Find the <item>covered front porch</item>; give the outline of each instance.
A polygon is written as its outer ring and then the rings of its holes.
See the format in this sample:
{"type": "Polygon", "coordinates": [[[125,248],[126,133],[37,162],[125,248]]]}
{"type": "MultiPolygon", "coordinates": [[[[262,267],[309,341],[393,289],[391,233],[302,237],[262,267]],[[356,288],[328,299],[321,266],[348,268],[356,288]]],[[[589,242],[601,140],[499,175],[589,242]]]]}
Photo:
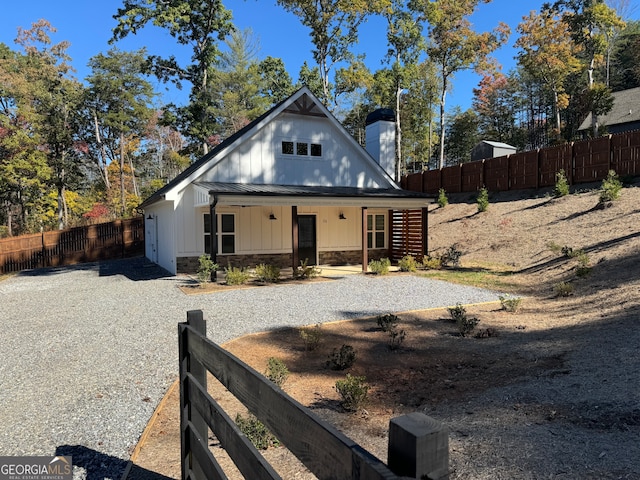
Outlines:
{"type": "Polygon", "coordinates": [[[235,265],[248,267],[263,263],[296,268],[303,262],[309,265],[358,265],[365,273],[370,259],[386,257],[396,261],[406,255],[421,257],[427,253],[428,206],[433,200],[423,194],[396,189],[373,189],[232,184],[222,183],[198,183],[201,201],[208,200],[208,226],[204,225],[209,234],[205,249],[219,265],[235,265]]]}

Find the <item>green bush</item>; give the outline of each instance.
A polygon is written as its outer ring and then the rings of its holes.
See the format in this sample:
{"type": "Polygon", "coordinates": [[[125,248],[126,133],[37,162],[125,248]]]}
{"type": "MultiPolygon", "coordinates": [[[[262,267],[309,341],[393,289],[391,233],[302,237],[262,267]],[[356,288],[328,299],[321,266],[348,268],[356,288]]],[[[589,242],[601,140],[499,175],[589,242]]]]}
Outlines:
{"type": "Polygon", "coordinates": [[[448,205],[448,198],[447,196],[444,188],[440,188],[438,193],[438,197],[437,202],[440,207],[443,208],[447,205],[448,205]]]}
{"type": "Polygon", "coordinates": [[[477,197],[477,204],[478,212],[484,212],[488,210],[489,204],[488,190],[484,187],[480,189],[480,190],[477,197]]]}
{"type": "Polygon", "coordinates": [[[211,281],[211,276],[213,272],[217,271],[219,267],[218,264],[214,263],[209,254],[204,254],[199,257],[199,266],[197,272],[197,277],[201,285],[202,286],[211,281]]]}
{"type": "Polygon", "coordinates": [[[517,297],[512,297],[508,294],[503,296],[498,296],[503,310],[512,313],[516,313],[519,309],[523,298],[517,297]]]}
{"type": "Polygon", "coordinates": [[[556,296],[561,297],[568,297],[574,293],[574,285],[569,282],[559,282],[554,285],[554,292],[556,296]]]}
{"type": "Polygon", "coordinates": [[[265,374],[268,379],[280,387],[284,384],[288,377],[290,373],[284,362],[274,357],[269,357],[267,367],[265,374]]]}
{"type": "Polygon", "coordinates": [[[405,272],[413,272],[417,271],[417,262],[413,256],[408,255],[401,258],[398,262],[398,266],[400,271],[405,272]]]}
{"type": "Polygon", "coordinates": [[[349,373],[344,380],[337,380],[335,386],[342,399],[341,404],[345,410],[353,412],[358,411],[366,402],[368,394],[369,386],[366,382],[366,377],[362,376],[352,376],[349,373]]]}
{"type": "Polygon", "coordinates": [[[341,349],[334,348],[328,359],[326,363],[329,368],[333,370],[344,370],[351,367],[354,363],[356,359],[356,353],[352,346],[348,345],[342,345],[341,349]]]}
{"type": "Polygon", "coordinates": [[[233,267],[229,266],[230,267],[225,268],[225,273],[226,283],[229,285],[241,285],[245,284],[250,280],[251,276],[246,268],[233,267]]]}
{"type": "Polygon", "coordinates": [[[551,241],[547,243],[547,247],[555,254],[559,254],[563,251],[563,247],[553,241],[551,241]]]}
{"type": "Polygon", "coordinates": [[[383,258],[379,260],[371,260],[368,265],[368,268],[371,273],[380,275],[384,275],[388,274],[391,264],[390,260],[387,258],[383,258]]]}
{"type": "Polygon", "coordinates": [[[460,260],[462,253],[457,247],[457,243],[449,247],[445,253],[441,256],[440,261],[442,266],[447,266],[450,264],[456,268],[460,266],[460,260]]]}
{"type": "Polygon", "coordinates": [[[261,264],[256,266],[255,273],[257,280],[262,282],[269,283],[277,283],[280,278],[280,268],[276,266],[272,265],[265,264],[261,264]]]}
{"type": "Polygon", "coordinates": [[[312,327],[303,327],[299,328],[299,334],[303,341],[305,346],[305,351],[312,351],[316,349],[319,345],[321,341],[323,334],[320,323],[312,327]]]}
{"type": "Polygon", "coordinates": [[[253,415],[249,414],[248,418],[244,418],[241,414],[238,413],[235,418],[235,422],[239,429],[256,448],[261,450],[265,450],[272,446],[277,447],[280,443],[274,435],[268,430],[264,424],[253,415]]]}
{"type": "Polygon", "coordinates": [[[604,205],[608,204],[618,199],[620,196],[622,185],[615,171],[610,170],[606,179],[603,180],[602,185],[600,191],[599,204],[604,205]]]}
{"type": "Polygon", "coordinates": [[[304,259],[306,260],[300,262],[300,266],[296,267],[295,271],[293,273],[294,278],[299,279],[307,279],[314,278],[321,274],[322,270],[314,266],[307,266],[308,259],[304,259]]]}
{"type": "Polygon", "coordinates": [[[397,325],[399,320],[397,316],[393,314],[387,314],[385,315],[379,315],[377,318],[377,323],[383,332],[388,332],[394,329],[397,325]]]}
{"type": "Polygon", "coordinates": [[[423,259],[423,267],[426,269],[438,269],[442,268],[443,264],[442,265],[442,260],[440,257],[424,256],[423,259]]]}
{"type": "Polygon", "coordinates": [[[451,316],[454,321],[455,321],[461,336],[465,337],[471,333],[475,328],[480,320],[475,317],[468,318],[465,307],[459,303],[454,307],[449,307],[448,309],[451,316]]]}
{"type": "Polygon", "coordinates": [[[578,266],[576,272],[577,276],[582,277],[589,275],[591,271],[590,260],[589,256],[585,252],[581,250],[579,254],[576,257],[578,262],[578,266]]]}
{"type": "Polygon", "coordinates": [[[556,180],[554,189],[553,194],[555,198],[559,198],[568,195],[570,192],[568,181],[564,170],[562,169],[556,173],[556,180]]]}

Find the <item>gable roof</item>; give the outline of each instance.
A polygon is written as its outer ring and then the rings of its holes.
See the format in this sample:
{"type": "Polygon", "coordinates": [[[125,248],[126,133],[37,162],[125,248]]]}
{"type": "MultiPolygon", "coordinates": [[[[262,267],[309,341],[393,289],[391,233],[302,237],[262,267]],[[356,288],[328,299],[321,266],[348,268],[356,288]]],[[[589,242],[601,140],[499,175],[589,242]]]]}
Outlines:
{"type": "MultiPolygon", "coordinates": [[[[603,126],[607,126],[616,125],[640,121],[640,87],[629,89],[611,93],[614,99],[613,107],[610,112],[604,115],[598,115],[598,123],[603,126]]],[[[587,130],[591,128],[592,116],[591,111],[577,130],[587,130]]]]}
{"type": "Polygon", "coordinates": [[[166,198],[169,193],[182,190],[211,166],[219,156],[233,148],[244,139],[249,137],[280,114],[284,112],[301,114],[327,118],[348,141],[361,150],[370,158],[372,168],[378,169],[381,174],[388,179],[391,186],[396,189],[400,189],[388,174],[355,140],[329,111],[311,92],[308,87],[304,86],[288,98],[280,102],[268,111],[226,139],[188,167],[171,181],[146,199],[138,208],[142,209],[166,198]]]}

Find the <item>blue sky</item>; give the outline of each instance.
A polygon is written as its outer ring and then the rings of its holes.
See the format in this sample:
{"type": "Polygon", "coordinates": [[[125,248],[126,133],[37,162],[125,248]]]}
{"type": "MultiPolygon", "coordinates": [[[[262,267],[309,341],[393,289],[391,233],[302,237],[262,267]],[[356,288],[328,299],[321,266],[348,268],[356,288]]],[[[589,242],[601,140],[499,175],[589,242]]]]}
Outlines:
{"type": "MultiPolygon", "coordinates": [[[[54,43],[66,40],[72,42],[69,51],[77,78],[84,79],[88,73],[87,62],[93,56],[109,49],[108,41],[116,24],[112,17],[122,4],[122,0],[103,0],[99,1],[81,0],[23,0],[24,2],[7,2],[0,17],[0,41],[13,48],[18,26],[29,28],[32,23],[43,17],[58,29],[53,38],[54,43]]],[[[305,60],[313,67],[312,48],[307,29],[301,25],[296,17],[275,4],[275,0],[226,0],[225,5],[234,13],[234,22],[239,29],[251,28],[261,44],[260,59],[269,56],[282,58],[288,70],[295,81],[300,67],[305,60]]],[[[532,10],[538,10],[545,0],[494,0],[488,4],[481,4],[472,21],[478,31],[493,29],[500,20],[511,26],[512,35],[507,45],[497,52],[496,56],[507,72],[513,65],[516,52],[513,47],[516,25],[532,10]]],[[[147,26],[135,36],[130,36],[114,44],[121,50],[131,50],[146,47],[150,53],[188,58],[190,52],[187,47],[179,46],[165,31],[147,26]]],[[[359,52],[366,53],[368,67],[374,70],[380,68],[387,49],[384,22],[378,19],[372,19],[360,30],[360,43],[357,48],[359,52]]],[[[472,73],[461,73],[455,77],[453,91],[448,98],[448,108],[458,104],[463,110],[470,106],[473,88],[477,85],[479,77],[472,73]]],[[[180,103],[185,98],[185,92],[166,91],[162,85],[156,84],[157,91],[164,91],[164,100],[180,103]]]]}

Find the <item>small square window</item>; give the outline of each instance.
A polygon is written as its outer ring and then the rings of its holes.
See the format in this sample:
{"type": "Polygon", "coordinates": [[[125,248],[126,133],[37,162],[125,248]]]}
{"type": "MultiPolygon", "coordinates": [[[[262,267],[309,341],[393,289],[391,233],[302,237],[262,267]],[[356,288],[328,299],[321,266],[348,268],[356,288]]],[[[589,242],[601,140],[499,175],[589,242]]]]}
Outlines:
{"type": "Polygon", "coordinates": [[[310,150],[311,152],[311,156],[317,157],[321,157],[322,155],[322,146],[319,144],[311,144],[310,150]]]}
{"type": "Polygon", "coordinates": [[[302,156],[307,156],[308,154],[308,144],[306,143],[305,143],[300,142],[296,143],[296,154],[302,156]]]}
{"type": "Polygon", "coordinates": [[[294,142],[288,141],[283,141],[282,144],[282,153],[288,155],[293,155],[294,153],[294,142]]]}

